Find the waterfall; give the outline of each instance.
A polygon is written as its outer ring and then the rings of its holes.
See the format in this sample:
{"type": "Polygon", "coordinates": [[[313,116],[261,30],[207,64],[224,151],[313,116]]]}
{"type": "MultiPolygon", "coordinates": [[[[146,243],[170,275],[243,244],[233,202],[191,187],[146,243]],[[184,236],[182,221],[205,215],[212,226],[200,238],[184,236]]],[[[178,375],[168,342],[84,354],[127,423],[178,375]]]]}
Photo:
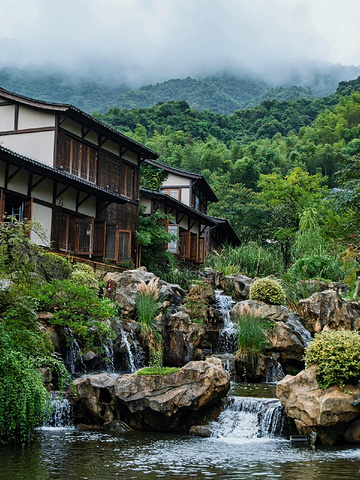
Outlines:
{"type": "Polygon", "coordinates": [[[223,319],[224,326],[223,327],[219,334],[219,338],[217,348],[218,353],[229,353],[233,354],[236,350],[237,346],[237,340],[236,329],[235,325],[232,321],[230,316],[230,312],[232,308],[235,303],[230,296],[222,295],[222,291],[215,291],[215,297],[217,308],[221,312],[223,319]]]}
{"type": "Polygon", "coordinates": [[[66,353],[64,362],[73,377],[76,373],[80,371],[86,374],[86,367],[82,356],[81,349],[76,339],[72,335],[71,329],[67,333],[71,338],[71,342],[70,347],[66,353]]]}
{"type": "Polygon", "coordinates": [[[254,398],[248,397],[230,397],[226,408],[220,415],[217,421],[211,424],[212,438],[223,441],[240,442],[246,439],[252,439],[279,436],[284,434],[286,423],[286,417],[283,408],[277,399],[254,398]]]}
{"type": "Polygon", "coordinates": [[[292,327],[294,331],[298,336],[302,342],[305,347],[311,342],[312,338],[310,332],[305,328],[301,322],[299,315],[292,313],[290,313],[287,322],[288,325],[292,327]]]}
{"type": "Polygon", "coordinates": [[[145,356],[144,351],[139,343],[136,338],[136,333],[133,329],[130,333],[130,336],[132,340],[133,350],[133,357],[136,371],[137,370],[141,368],[144,367],[145,363],[145,356]]]}
{"type": "Polygon", "coordinates": [[[133,373],[140,368],[144,366],[144,358],[145,358],[143,350],[140,345],[136,338],[136,333],[133,329],[128,333],[121,325],[122,344],[124,345],[128,359],[128,365],[129,373],[133,373]]]}
{"type": "Polygon", "coordinates": [[[108,373],[113,373],[115,372],[114,361],[114,355],[113,342],[111,338],[108,338],[106,344],[105,342],[102,346],[104,350],[105,354],[106,365],[106,369],[108,373]]]}
{"type": "Polygon", "coordinates": [[[52,412],[50,419],[46,422],[44,424],[45,427],[69,427],[73,426],[71,413],[71,406],[65,394],[61,394],[60,392],[50,392],[51,403],[50,404],[50,409],[52,412]]]}
{"type": "Polygon", "coordinates": [[[282,367],[280,363],[274,359],[273,358],[273,362],[271,364],[267,369],[266,374],[265,383],[276,383],[281,380],[285,377],[285,374],[282,367]]]}

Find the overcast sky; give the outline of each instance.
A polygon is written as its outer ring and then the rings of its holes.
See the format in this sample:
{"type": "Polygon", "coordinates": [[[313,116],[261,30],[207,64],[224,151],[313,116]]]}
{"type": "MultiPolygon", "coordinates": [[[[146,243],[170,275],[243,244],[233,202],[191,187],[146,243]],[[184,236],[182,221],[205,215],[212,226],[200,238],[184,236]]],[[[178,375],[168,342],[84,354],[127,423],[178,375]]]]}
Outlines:
{"type": "Polygon", "coordinates": [[[90,69],[97,73],[115,71],[126,79],[136,82],[147,83],[173,78],[207,74],[226,68],[241,69],[246,68],[259,73],[270,70],[279,71],[295,65],[306,67],[310,63],[327,62],[360,65],[360,0],[55,0],[0,0],[0,66],[41,66],[45,64],[85,72],[90,69]]]}

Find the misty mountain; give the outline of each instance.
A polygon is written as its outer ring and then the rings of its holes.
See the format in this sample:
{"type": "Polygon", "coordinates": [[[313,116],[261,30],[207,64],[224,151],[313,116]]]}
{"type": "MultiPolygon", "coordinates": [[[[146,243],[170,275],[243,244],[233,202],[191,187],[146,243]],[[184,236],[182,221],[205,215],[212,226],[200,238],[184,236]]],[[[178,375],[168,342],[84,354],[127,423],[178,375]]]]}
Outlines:
{"type": "Polygon", "coordinates": [[[94,111],[105,113],[111,108],[132,109],[149,108],[160,102],[177,101],[186,101],[192,110],[209,111],[230,115],[235,111],[253,107],[267,100],[288,101],[302,98],[311,99],[323,97],[335,93],[339,81],[357,77],[360,73],[360,68],[333,65],[326,68],[320,68],[301,74],[294,72],[293,76],[288,76],[285,84],[275,86],[254,75],[239,75],[224,73],[197,79],[189,77],[182,79],[173,79],[152,85],[146,85],[135,89],[123,83],[119,83],[112,77],[104,78],[92,76],[77,76],[67,73],[42,70],[7,68],[0,68],[0,87],[34,98],[47,101],[71,104],[90,113],[94,111]]]}

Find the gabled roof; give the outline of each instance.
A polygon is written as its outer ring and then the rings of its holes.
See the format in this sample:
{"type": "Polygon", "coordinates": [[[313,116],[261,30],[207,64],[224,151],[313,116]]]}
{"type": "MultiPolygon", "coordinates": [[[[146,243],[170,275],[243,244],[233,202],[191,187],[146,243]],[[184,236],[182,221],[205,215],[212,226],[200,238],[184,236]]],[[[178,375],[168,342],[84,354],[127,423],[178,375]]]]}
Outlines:
{"type": "Polygon", "coordinates": [[[0,147],[0,160],[6,161],[10,164],[44,177],[65,184],[92,195],[113,203],[121,204],[128,203],[129,199],[121,195],[117,194],[65,172],[19,154],[1,146],[0,147]]]}
{"type": "Polygon", "coordinates": [[[141,188],[140,190],[140,194],[148,198],[161,202],[179,212],[185,214],[190,217],[200,222],[201,224],[209,226],[216,226],[217,222],[210,217],[199,212],[191,207],[168,195],[163,193],[141,188]]]}
{"type": "Polygon", "coordinates": [[[121,144],[137,152],[144,158],[150,158],[155,159],[159,157],[159,154],[124,135],[111,127],[98,120],[74,106],[68,104],[52,103],[34,99],[12,92],[0,87],[0,96],[19,103],[44,110],[57,112],[66,114],[70,118],[90,127],[111,140],[121,142],[121,144]]]}
{"type": "Polygon", "coordinates": [[[241,242],[237,234],[227,219],[223,218],[215,217],[208,217],[211,218],[217,224],[218,228],[215,229],[217,236],[224,238],[230,241],[232,245],[237,246],[237,245],[241,245],[241,242]]]}
{"type": "Polygon", "coordinates": [[[217,202],[219,200],[215,194],[212,189],[203,175],[190,172],[164,164],[164,163],[150,159],[146,159],[145,162],[153,166],[164,170],[171,173],[192,179],[199,183],[202,189],[207,196],[208,199],[213,202],[217,202]]]}

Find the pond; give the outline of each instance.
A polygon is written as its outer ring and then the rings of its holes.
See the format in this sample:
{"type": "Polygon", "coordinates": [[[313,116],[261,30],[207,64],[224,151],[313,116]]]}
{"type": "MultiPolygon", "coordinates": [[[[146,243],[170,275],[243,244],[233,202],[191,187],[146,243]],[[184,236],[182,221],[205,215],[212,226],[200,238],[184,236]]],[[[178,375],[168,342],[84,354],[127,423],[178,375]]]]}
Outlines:
{"type": "Polygon", "coordinates": [[[73,428],[44,428],[37,431],[35,439],[29,447],[23,450],[9,446],[0,448],[0,480],[110,480],[119,478],[124,480],[149,479],[179,480],[193,478],[200,480],[211,479],[233,480],[248,479],[322,480],[357,479],[360,466],[360,447],[318,447],[315,452],[308,448],[292,447],[288,439],[263,432],[260,437],[257,422],[258,404],[277,410],[273,385],[234,385],[229,393],[231,401],[217,423],[213,424],[214,436],[207,438],[194,437],[186,434],[168,434],[140,432],[129,432],[125,434],[113,434],[100,431],[84,431],[73,428]]]}

